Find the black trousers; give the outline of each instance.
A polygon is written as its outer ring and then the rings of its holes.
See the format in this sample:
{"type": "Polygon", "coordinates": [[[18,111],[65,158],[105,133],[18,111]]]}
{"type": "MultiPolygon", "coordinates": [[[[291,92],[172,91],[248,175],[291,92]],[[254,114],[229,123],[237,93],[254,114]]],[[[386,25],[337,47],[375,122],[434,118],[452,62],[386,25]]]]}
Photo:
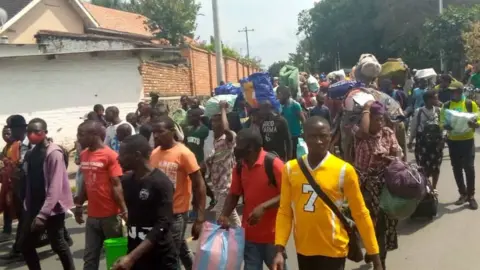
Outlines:
{"type": "Polygon", "coordinates": [[[346,258],[334,258],[322,256],[305,256],[297,253],[298,267],[299,270],[344,270],[345,266],[346,258]]]}
{"type": "Polygon", "coordinates": [[[450,158],[454,176],[460,195],[474,196],[475,192],[475,169],[474,165],[475,157],[475,148],[474,139],[469,140],[457,141],[447,140],[449,151],[450,158]],[[465,172],[466,184],[465,184],[463,172],[465,172]]]}
{"type": "Polygon", "coordinates": [[[292,159],[296,159],[297,157],[297,149],[299,138],[299,136],[292,136],[291,141],[292,139],[292,159]]]}
{"type": "MultiPolygon", "coordinates": [[[[52,250],[58,255],[64,270],[74,270],[75,268],[71,252],[66,240],[65,239],[65,214],[53,215],[46,220],[45,229],[46,229],[52,250]]],[[[26,234],[22,246],[22,253],[29,269],[30,270],[41,270],[40,261],[36,249],[36,245],[41,231],[30,231],[26,228],[24,232],[26,234]]]]}

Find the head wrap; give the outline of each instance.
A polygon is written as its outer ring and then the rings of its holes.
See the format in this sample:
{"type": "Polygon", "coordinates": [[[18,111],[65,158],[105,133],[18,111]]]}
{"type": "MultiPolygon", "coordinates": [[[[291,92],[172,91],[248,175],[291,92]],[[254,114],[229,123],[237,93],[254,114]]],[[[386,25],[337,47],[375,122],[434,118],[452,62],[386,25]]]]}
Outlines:
{"type": "Polygon", "coordinates": [[[370,109],[370,113],[373,115],[382,115],[386,113],[385,106],[381,103],[377,101],[374,101],[371,106],[370,109]]]}

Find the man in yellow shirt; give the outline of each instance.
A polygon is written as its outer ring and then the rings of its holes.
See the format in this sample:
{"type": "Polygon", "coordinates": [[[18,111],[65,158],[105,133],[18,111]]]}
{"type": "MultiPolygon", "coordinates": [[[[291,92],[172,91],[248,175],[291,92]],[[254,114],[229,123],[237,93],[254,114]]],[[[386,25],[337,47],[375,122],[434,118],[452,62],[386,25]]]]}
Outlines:
{"type": "MultiPolygon", "coordinates": [[[[277,254],[274,261],[273,270],[283,270],[285,247],[290,236],[293,220],[296,247],[299,267],[300,270],[341,270],[345,268],[349,239],[347,232],[339,219],[317,194],[309,183],[298,164],[297,160],[291,160],[285,165],[282,177],[280,207],[277,214],[275,243],[277,248],[277,254]]],[[[368,210],[365,205],[355,170],[351,165],[328,152],[330,141],[330,127],[327,121],[320,117],[310,117],[304,125],[304,136],[309,152],[302,158],[307,168],[323,191],[340,209],[344,203],[344,198],[347,200],[353,217],[357,225],[365,247],[373,262],[375,270],[383,270],[379,252],[379,247],[376,239],[374,227],[368,210]]]]}
{"type": "Polygon", "coordinates": [[[451,100],[445,103],[440,113],[440,124],[448,133],[447,141],[451,163],[455,180],[461,197],[456,201],[455,205],[462,205],[468,202],[471,209],[478,210],[478,205],[474,197],[475,189],[475,167],[474,163],[475,157],[475,145],[474,141],[475,129],[480,127],[480,120],[477,116],[477,121],[471,121],[468,125],[472,128],[466,132],[461,133],[457,132],[446,122],[445,111],[447,109],[478,114],[479,112],[478,105],[473,101],[465,97],[463,93],[463,84],[457,81],[452,83],[449,88],[451,93],[451,100]],[[465,170],[466,186],[465,183],[463,173],[465,170]]]}

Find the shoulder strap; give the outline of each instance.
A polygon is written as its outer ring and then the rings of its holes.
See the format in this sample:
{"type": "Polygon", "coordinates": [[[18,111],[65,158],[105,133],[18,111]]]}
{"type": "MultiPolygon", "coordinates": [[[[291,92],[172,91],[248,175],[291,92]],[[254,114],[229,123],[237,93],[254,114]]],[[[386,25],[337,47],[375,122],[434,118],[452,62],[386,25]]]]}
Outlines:
{"type": "Polygon", "coordinates": [[[450,101],[446,101],[448,102],[444,103],[443,108],[445,109],[449,109],[450,107],[451,102],[450,101]]]}
{"type": "Polygon", "coordinates": [[[467,112],[471,113],[473,110],[472,100],[468,99],[466,99],[465,104],[467,111],[467,112]]]}
{"type": "Polygon", "coordinates": [[[277,187],[277,185],[273,169],[273,165],[275,158],[277,158],[274,154],[267,152],[265,156],[264,162],[265,168],[265,172],[267,176],[269,181],[269,185],[271,185],[275,187],[277,187]]]}
{"type": "Polygon", "coordinates": [[[302,158],[297,158],[297,161],[303,173],[310,185],[314,190],[316,193],[323,201],[335,214],[339,219],[345,228],[348,234],[350,234],[353,232],[350,224],[347,220],[345,216],[341,213],[339,209],[328,196],[324,193],[307,168],[302,158]]]}
{"type": "Polygon", "coordinates": [[[419,110],[417,116],[417,120],[416,131],[418,131],[418,127],[420,126],[421,117],[421,113],[423,112],[422,108],[419,108],[419,110]]]}

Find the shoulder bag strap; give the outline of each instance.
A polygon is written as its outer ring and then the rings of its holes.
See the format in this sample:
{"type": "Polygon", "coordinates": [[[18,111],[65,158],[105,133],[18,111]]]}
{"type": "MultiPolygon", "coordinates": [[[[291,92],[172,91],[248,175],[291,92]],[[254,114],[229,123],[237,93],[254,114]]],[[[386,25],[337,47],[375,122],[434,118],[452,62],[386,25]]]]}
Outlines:
{"type": "Polygon", "coordinates": [[[350,234],[353,232],[350,224],[345,217],[341,212],[339,209],[332,201],[321,189],[317,182],[313,179],[313,177],[307,168],[302,158],[297,158],[297,161],[304,175],[309,183],[316,193],[323,201],[334,213],[340,220],[343,225],[345,228],[348,234],[350,234]]]}
{"type": "Polygon", "coordinates": [[[265,156],[264,162],[265,168],[265,172],[268,178],[269,185],[273,185],[271,186],[277,187],[275,176],[273,168],[273,164],[276,157],[274,154],[267,152],[265,156]]]}

